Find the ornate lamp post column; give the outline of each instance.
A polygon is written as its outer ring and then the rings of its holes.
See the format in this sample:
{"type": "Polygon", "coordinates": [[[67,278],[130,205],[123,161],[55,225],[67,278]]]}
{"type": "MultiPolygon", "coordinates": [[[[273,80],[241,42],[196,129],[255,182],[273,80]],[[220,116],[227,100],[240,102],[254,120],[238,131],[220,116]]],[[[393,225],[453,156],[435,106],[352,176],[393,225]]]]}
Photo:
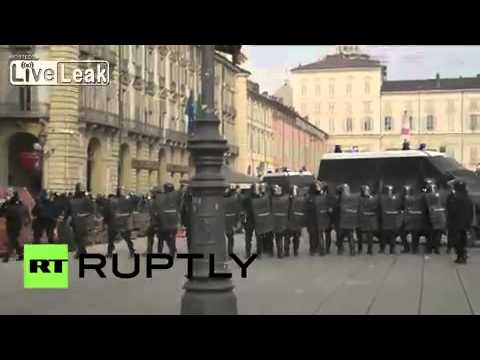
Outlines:
{"type": "Polygon", "coordinates": [[[215,59],[215,45],[202,45],[202,75],[201,111],[199,117],[195,122],[195,132],[188,142],[188,148],[191,153],[195,168],[195,172],[190,185],[192,192],[192,214],[191,218],[192,228],[190,252],[194,254],[203,254],[203,259],[194,259],[193,264],[193,277],[187,281],[184,287],[185,291],[181,301],[181,315],[232,315],[237,314],[237,300],[233,291],[234,287],[232,280],[226,277],[210,277],[212,270],[216,273],[228,273],[225,235],[223,194],[226,184],[222,169],[224,162],[224,155],[228,149],[227,142],[220,134],[219,129],[220,121],[214,113],[215,59]],[[214,264],[209,263],[214,257],[214,264]]]}

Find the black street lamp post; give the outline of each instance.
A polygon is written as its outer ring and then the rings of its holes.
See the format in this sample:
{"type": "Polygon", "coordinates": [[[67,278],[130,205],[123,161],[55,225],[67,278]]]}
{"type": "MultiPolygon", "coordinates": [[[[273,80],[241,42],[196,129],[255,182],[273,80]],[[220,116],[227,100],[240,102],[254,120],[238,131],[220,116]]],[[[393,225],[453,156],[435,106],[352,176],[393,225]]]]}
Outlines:
{"type": "Polygon", "coordinates": [[[222,170],[224,162],[224,155],[228,149],[227,142],[220,134],[219,129],[220,121],[214,113],[215,59],[215,45],[202,45],[202,75],[201,110],[198,118],[195,122],[195,131],[187,143],[195,168],[195,174],[192,179],[190,185],[192,192],[192,211],[191,220],[192,228],[190,253],[203,255],[203,259],[194,259],[193,264],[193,276],[184,284],[184,293],[181,302],[181,315],[237,315],[237,300],[233,291],[234,286],[230,277],[220,275],[228,273],[227,255],[226,251],[223,198],[223,192],[227,185],[222,170]],[[212,272],[217,274],[216,278],[211,276],[212,272]]]}

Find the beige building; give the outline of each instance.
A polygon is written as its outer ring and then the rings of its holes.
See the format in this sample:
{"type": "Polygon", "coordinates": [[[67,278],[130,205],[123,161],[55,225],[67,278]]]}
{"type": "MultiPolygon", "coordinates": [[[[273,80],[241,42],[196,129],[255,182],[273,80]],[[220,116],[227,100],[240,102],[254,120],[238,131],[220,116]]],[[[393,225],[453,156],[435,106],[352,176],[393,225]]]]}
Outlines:
{"type": "Polygon", "coordinates": [[[357,46],[338,46],[336,55],[329,55],[320,61],[293,69],[292,74],[293,102],[302,115],[308,116],[311,122],[324,129],[332,136],[331,144],[340,144],[345,151],[357,145],[360,151],[375,151],[396,148],[400,148],[404,137],[409,137],[413,149],[424,143],[431,149],[444,151],[468,167],[473,168],[480,160],[480,134],[479,130],[480,78],[441,79],[438,74],[437,79],[405,81],[386,81],[386,68],[379,62],[360,52],[357,46]]]}
{"type": "MultiPolygon", "coordinates": [[[[155,186],[170,182],[178,186],[182,180],[187,180],[192,166],[187,148],[188,126],[185,111],[190,94],[194,97],[196,104],[199,97],[201,58],[199,45],[47,45],[41,46],[0,46],[0,151],[3,155],[0,159],[0,184],[28,187],[35,191],[42,186],[53,191],[72,191],[77,182],[83,182],[92,193],[112,193],[119,184],[128,190],[145,193],[155,186]],[[16,87],[9,84],[9,71],[8,62],[14,53],[31,54],[43,60],[72,60],[103,59],[109,61],[112,69],[110,85],[105,87],[60,86],[56,87],[16,87]],[[19,162],[19,153],[31,154],[35,143],[43,145],[43,163],[40,170],[35,171],[25,166],[25,157],[19,162]]],[[[234,161],[239,152],[235,150],[235,104],[234,83],[236,68],[230,66],[223,56],[217,55],[217,112],[221,121],[221,129],[232,145],[229,157],[234,161]]]]}

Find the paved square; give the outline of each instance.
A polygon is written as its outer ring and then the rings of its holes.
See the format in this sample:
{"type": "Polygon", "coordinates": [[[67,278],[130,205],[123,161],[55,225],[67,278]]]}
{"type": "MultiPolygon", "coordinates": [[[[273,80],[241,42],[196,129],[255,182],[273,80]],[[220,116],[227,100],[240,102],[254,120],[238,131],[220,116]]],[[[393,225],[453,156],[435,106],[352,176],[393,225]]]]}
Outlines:
{"type": "MultiPolygon", "coordinates": [[[[239,267],[232,262],[230,268],[234,274],[239,314],[345,314],[397,314],[401,315],[422,314],[475,314],[480,312],[480,250],[470,249],[469,265],[454,265],[452,256],[443,254],[426,258],[422,256],[406,255],[393,256],[385,255],[338,256],[334,254],[326,257],[308,256],[308,238],[303,237],[301,244],[301,252],[298,258],[277,259],[268,257],[256,261],[250,266],[247,279],[241,279],[239,267]]],[[[71,258],[70,289],[64,290],[23,289],[23,270],[21,262],[0,263],[0,314],[180,314],[180,301],[186,268],[186,261],[178,260],[173,269],[154,271],[152,280],[141,276],[131,280],[122,280],[111,277],[111,260],[107,265],[107,279],[101,279],[95,273],[87,272],[85,279],[78,279],[78,270],[71,258]]],[[[119,243],[118,248],[121,269],[127,272],[133,268],[125,245],[119,243]]],[[[242,235],[236,237],[236,252],[243,256],[244,240],[242,235]]],[[[144,252],[146,239],[138,239],[134,242],[138,252],[144,252]]],[[[90,247],[89,252],[105,253],[106,245],[90,247]]],[[[185,242],[179,242],[179,252],[185,251],[185,242]]],[[[141,266],[141,274],[145,274],[145,269],[141,266]]]]}

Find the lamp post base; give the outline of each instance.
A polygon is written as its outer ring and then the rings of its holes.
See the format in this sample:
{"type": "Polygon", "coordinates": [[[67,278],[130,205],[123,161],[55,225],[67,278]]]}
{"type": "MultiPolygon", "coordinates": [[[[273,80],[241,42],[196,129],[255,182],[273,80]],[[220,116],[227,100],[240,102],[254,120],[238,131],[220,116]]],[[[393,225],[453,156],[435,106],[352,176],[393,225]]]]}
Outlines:
{"type": "Polygon", "coordinates": [[[232,291],[234,287],[232,282],[228,280],[219,284],[218,280],[214,282],[206,280],[207,281],[197,280],[189,280],[185,285],[185,291],[181,301],[181,315],[236,315],[238,314],[236,294],[232,291]]]}

